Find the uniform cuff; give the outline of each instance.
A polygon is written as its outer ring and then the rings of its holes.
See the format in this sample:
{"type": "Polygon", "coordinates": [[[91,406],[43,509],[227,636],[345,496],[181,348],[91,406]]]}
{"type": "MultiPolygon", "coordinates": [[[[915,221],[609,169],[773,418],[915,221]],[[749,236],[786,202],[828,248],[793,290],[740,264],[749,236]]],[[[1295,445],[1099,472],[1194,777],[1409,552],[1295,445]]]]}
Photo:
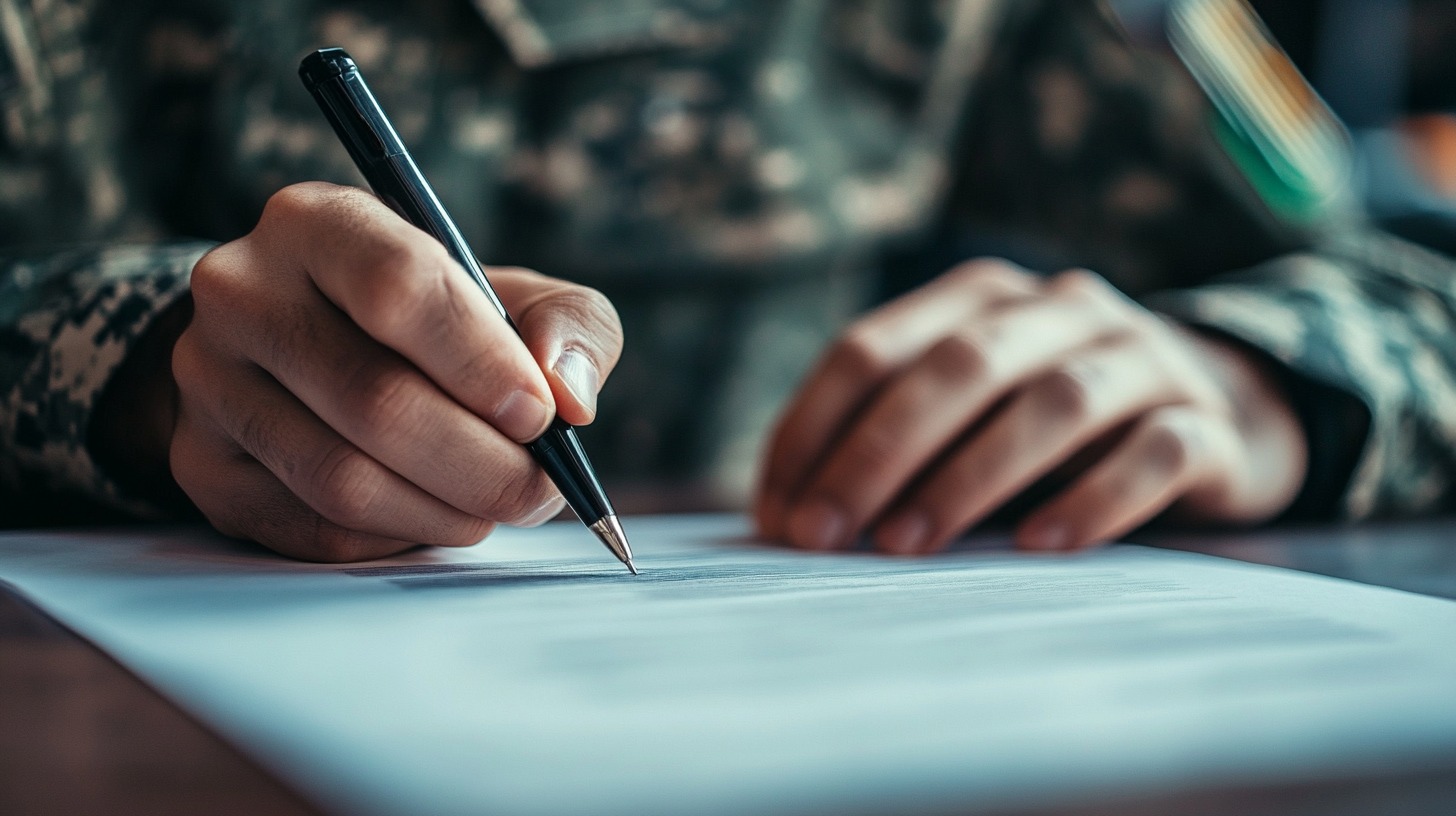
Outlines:
{"type": "Polygon", "coordinates": [[[96,274],[77,275],[70,286],[20,319],[17,329],[38,350],[5,397],[5,415],[14,419],[12,427],[0,429],[11,438],[17,477],[28,491],[38,487],[48,493],[75,496],[136,517],[156,519],[165,515],[160,509],[126,494],[96,463],[86,443],[96,402],[119,366],[156,318],[186,292],[192,266],[210,248],[205,245],[105,250],[96,274]]]}
{"type": "MultiPolygon", "coordinates": [[[[1294,289],[1277,289],[1260,285],[1235,283],[1159,294],[1149,299],[1147,306],[1187,326],[1222,337],[1260,356],[1283,390],[1306,435],[1308,457],[1305,483],[1282,519],[1323,520],[1361,518],[1372,513],[1374,488],[1367,476],[1373,406],[1343,365],[1336,345],[1324,334],[1326,321],[1331,319],[1330,305],[1294,289]]],[[[1327,262],[1311,258],[1308,262],[1317,265],[1327,262]]]]}

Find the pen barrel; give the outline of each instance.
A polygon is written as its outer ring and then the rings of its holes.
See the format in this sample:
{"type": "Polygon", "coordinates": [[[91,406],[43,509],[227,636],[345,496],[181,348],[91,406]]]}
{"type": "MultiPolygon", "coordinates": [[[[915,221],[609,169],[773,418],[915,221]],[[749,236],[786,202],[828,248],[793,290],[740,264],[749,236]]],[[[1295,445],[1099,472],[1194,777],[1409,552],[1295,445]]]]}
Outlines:
{"type": "Polygon", "coordinates": [[[383,203],[408,222],[435,238],[466,271],[512,328],[517,327],[491,286],[478,260],[407,150],[351,58],[340,49],[322,49],[306,57],[298,71],[306,88],[313,96],[368,184],[383,203]]]}
{"type": "MultiPolygon", "coordinates": [[[[520,333],[486,277],[479,262],[410,155],[349,56],[340,48],[321,49],[305,58],[298,69],[304,85],[313,96],[375,194],[403,219],[437,239],[478,285],[512,329],[520,333]]],[[[572,426],[557,418],[543,436],[526,446],[554,483],[574,512],[588,527],[615,512],[572,426]]]]}
{"type": "Polygon", "coordinates": [[[519,334],[519,330],[486,278],[483,268],[449,216],[439,203],[420,170],[408,154],[397,154],[380,159],[360,168],[373,190],[383,202],[407,221],[438,240],[456,262],[460,264],[484,293],[504,320],[519,334]]]}
{"type": "Polygon", "coordinates": [[[402,141],[365,83],[353,60],[342,49],[330,48],[317,51],[305,58],[300,66],[299,73],[304,85],[324,110],[337,135],[357,165],[362,166],[382,158],[407,152],[402,141]]]}
{"type": "Polygon", "coordinates": [[[586,455],[573,426],[557,418],[542,437],[527,446],[532,455],[554,482],[571,508],[581,521],[589,526],[609,515],[616,515],[603,487],[588,462],[586,455]]]}

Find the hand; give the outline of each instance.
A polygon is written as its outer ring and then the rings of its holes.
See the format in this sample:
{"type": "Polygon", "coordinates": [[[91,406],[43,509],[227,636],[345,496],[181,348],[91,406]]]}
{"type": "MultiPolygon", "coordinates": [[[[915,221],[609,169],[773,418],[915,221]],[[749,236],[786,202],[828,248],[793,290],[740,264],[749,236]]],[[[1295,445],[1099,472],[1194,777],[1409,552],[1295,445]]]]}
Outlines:
{"type": "Polygon", "coordinates": [[[253,233],[215,249],[195,265],[192,280],[193,318],[172,349],[178,408],[170,438],[170,468],[177,483],[218,530],[306,560],[343,561],[379,557],[420,544],[467,546],[485,537],[497,523],[528,525],[548,520],[562,508],[559,494],[522,445],[543,433],[555,413],[574,425],[593,420],[597,390],[618,359],[623,338],[615,311],[600,293],[523,270],[492,270],[491,282],[521,328],[521,340],[442,246],[362,191],[322,184],[289,186],[271,199],[253,233]]]}
{"type": "Polygon", "coordinates": [[[868,531],[881,550],[904,555],[936,551],[1051,472],[1071,470],[1071,484],[1020,521],[1015,537],[1022,548],[1054,550],[1080,549],[1126,533],[1171,507],[1195,521],[1235,524],[1267,520],[1289,505],[1304,480],[1306,453],[1302,429],[1272,378],[1243,349],[1182,329],[1134,304],[1093,273],[1071,270],[1044,281],[1000,260],[973,261],[858,321],[832,346],[787,409],[773,435],[756,505],[760,534],[812,549],[839,549],[868,531]]]}

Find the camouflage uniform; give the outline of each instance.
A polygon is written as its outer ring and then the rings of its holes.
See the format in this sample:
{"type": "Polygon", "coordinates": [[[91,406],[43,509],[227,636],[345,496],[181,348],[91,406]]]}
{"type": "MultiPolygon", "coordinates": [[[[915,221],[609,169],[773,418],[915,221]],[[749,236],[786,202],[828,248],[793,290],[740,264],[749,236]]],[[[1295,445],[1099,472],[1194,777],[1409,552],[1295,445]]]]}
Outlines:
{"type": "Polygon", "coordinates": [[[1087,265],[1154,308],[1250,344],[1276,361],[1314,444],[1313,472],[1298,507],[1310,514],[1356,518],[1449,505],[1456,468],[1456,280],[1450,262],[1372,233],[1336,209],[1295,216],[1273,204],[1217,136],[1201,88],[1173,61],[1128,46],[1100,4],[1051,0],[795,0],[416,0],[410,3],[336,0],[0,0],[0,516],[12,523],[60,496],[71,520],[85,502],[143,514],[148,506],[96,465],[86,443],[92,409],[113,371],[155,316],[185,297],[187,270],[208,244],[245,234],[271,192],[302,179],[360,182],[294,72],[300,55],[323,44],[348,48],[483,260],[529,266],[603,289],[619,307],[629,339],[586,442],[609,480],[701,479],[742,487],[768,422],[825,340],[864,306],[978,251],[1008,254],[1044,267],[1087,265]]]}

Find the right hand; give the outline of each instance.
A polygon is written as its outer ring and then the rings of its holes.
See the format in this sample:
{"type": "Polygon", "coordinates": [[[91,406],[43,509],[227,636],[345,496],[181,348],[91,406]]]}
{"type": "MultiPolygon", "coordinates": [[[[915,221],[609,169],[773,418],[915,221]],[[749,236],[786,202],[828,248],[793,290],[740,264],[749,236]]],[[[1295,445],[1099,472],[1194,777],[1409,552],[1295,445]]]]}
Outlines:
{"type": "Polygon", "coordinates": [[[599,292],[523,270],[491,270],[492,284],[521,329],[520,340],[444,247],[361,190],[311,182],[286,188],[272,197],[252,233],[215,249],[196,264],[192,275],[193,318],[174,345],[172,363],[178,398],[169,462],[175,480],[217,530],[302,559],[338,562],[376,558],[422,544],[465,546],[483,539],[498,522],[529,526],[557,515],[564,501],[522,444],[540,436],[556,414],[571,424],[587,424],[594,418],[596,393],[618,359],[623,339],[615,310],[599,292]]]}

